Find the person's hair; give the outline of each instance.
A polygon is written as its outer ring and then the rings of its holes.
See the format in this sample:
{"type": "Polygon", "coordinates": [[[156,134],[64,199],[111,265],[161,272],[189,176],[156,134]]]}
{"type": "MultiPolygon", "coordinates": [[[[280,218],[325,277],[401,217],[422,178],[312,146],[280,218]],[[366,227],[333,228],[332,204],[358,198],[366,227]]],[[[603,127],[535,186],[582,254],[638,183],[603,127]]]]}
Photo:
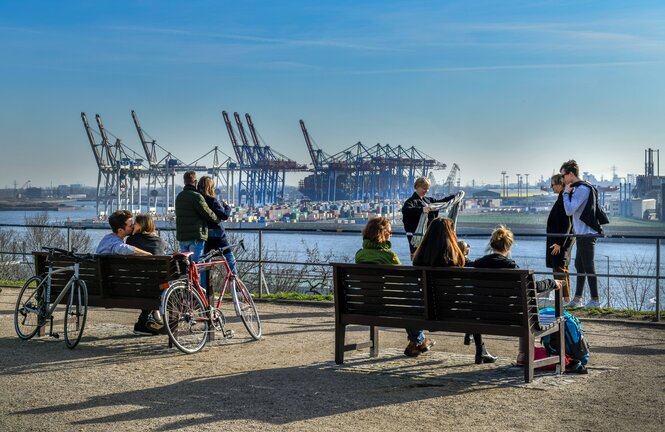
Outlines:
{"type": "Polygon", "coordinates": [[[470,252],[470,247],[468,243],[463,240],[458,240],[457,244],[464,256],[468,256],[470,252]]]}
{"type": "Polygon", "coordinates": [[[389,240],[390,226],[390,220],[386,217],[376,217],[369,220],[362,232],[363,240],[368,240],[373,241],[379,243],[383,243],[389,240]]]}
{"type": "Polygon", "coordinates": [[[423,177],[418,177],[415,181],[414,185],[414,189],[415,189],[422,186],[427,186],[428,188],[432,185],[431,184],[430,180],[426,177],[422,176],[423,177]]]}
{"type": "Polygon", "coordinates": [[[570,159],[572,160],[565,162],[561,165],[560,171],[563,170],[565,174],[566,173],[571,173],[571,172],[576,176],[574,177],[579,177],[579,167],[578,163],[574,160],[570,159]]]}
{"type": "Polygon", "coordinates": [[[202,176],[199,180],[197,185],[197,189],[202,195],[214,197],[215,196],[213,179],[209,176],[202,176]]]}
{"type": "Polygon", "coordinates": [[[514,237],[512,231],[504,225],[498,225],[493,231],[490,238],[489,245],[489,249],[493,250],[499,253],[506,253],[510,251],[514,242],[514,237]]]}
{"type": "Polygon", "coordinates": [[[154,235],[156,230],[154,221],[152,217],[148,214],[140,214],[135,217],[135,224],[138,224],[141,228],[141,233],[145,234],[154,235]]]}
{"type": "Polygon", "coordinates": [[[109,224],[115,234],[118,230],[124,228],[127,220],[132,218],[132,213],[127,210],[117,210],[110,215],[108,219],[109,224]]]}
{"type": "Polygon", "coordinates": [[[441,267],[439,266],[454,267],[463,267],[465,264],[465,258],[463,253],[458,245],[457,237],[455,233],[453,220],[448,218],[441,217],[433,219],[430,223],[424,236],[414,255],[413,261],[413,265],[441,267]]]}
{"type": "Polygon", "coordinates": [[[551,184],[554,185],[564,186],[564,182],[563,177],[564,176],[559,173],[555,174],[551,177],[551,184]]]}
{"type": "Polygon", "coordinates": [[[196,172],[194,171],[188,171],[183,174],[183,180],[186,185],[188,185],[196,181],[197,177],[196,172]]]}

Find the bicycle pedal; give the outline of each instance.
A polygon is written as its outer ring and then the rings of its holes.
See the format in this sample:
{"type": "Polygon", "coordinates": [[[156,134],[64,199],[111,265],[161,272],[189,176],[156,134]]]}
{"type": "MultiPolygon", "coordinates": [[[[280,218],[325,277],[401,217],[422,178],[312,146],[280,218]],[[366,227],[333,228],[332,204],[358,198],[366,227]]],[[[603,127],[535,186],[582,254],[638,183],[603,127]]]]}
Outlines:
{"type": "Polygon", "coordinates": [[[60,335],[59,337],[59,333],[51,333],[50,336],[56,339],[59,339],[60,335]]]}
{"type": "Polygon", "coordinates": [[[225,330],[223,334],[224,334],[224,338],[229,339],[233,338],[235,335],[235,331],[233,330],[225,330]]]}

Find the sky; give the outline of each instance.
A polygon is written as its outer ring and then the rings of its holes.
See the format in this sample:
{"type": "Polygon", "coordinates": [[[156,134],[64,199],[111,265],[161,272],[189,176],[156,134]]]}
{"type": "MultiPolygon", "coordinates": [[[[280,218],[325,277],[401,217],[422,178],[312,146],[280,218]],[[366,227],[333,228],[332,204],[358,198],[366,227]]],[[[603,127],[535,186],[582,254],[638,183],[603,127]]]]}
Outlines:
{"type": "MultiPolygon", "coordinates": [[[[130,113],[135,109],[148,136],[186,162],[194,161],[216,146],[227,155],[234,155],[220,112],[250,113],[264,144],[301,164],[310,162],[298,120],[303,119],[317,146],[332,155],[360,141],[369,148],[377,143],[416,148],[447,165],[459,164],[461,184],[499,183],[504,170],[514,182],[516,173],[530,174],[531,181],[556,172],[563,161],[575,158],[583,171],[610,178],[614,166],[619,176],[644,173],[644,149],[665,149],[665,1],[535,1],[385,1],[251,1],[155,0],[71,1],[1,0],[0,5],[0,187],[17,185],[97,184],[97,167],[79,114],[86,112],[92,124],[98,112],[107,130],[133,150],[142,150],[130,113]]],[[[287,182],[294,184],[299,176],[290,175],[287,182]]],[[[448,173],[436,172],[440,182],[448,173]]]]}

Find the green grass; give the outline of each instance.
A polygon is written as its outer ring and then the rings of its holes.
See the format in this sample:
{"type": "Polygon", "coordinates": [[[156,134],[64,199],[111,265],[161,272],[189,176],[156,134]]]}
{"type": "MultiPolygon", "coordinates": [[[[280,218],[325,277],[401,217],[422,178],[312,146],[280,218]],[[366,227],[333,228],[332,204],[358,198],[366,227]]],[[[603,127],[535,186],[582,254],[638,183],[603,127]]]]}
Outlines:
{"type": "Polygon", "coordinates": [[[566,308],[569,310],[573,311],[576,315],[590,317],[624,318],[640,319],[655,318],[655,311],[641,311],[625,309],[601,308],[603,307],[585,308],[580,307],[578,308],[566,308]]]}
{"type": "Polygon", "coordinates": [[[331,294],[324,295],[318,294],[306,294],[287,292],[276,292],[278,293],[264,295],[260,298],[270,300],[291,300],[308,301],[325,302],[329,302],[333,301],[333,295],[331,294]]]}
{"type": "Polygon", "coordinates": [[[15,287],[22,287],[25,281],[4,280],[0,280],[0,286],[15,287]]]}

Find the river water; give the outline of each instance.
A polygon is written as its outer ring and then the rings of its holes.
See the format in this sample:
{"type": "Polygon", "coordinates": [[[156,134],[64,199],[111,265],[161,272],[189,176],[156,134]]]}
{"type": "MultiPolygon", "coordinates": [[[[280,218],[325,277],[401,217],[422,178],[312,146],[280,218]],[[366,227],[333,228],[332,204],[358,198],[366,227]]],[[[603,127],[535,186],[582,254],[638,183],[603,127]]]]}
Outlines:
{"type": "MultiPolygon", "coordinates": [[[[614,275],[630,275],[655,276],[656,248],[655,241],[638,241],[627,239],[620,240],[599,238],[596,249],[596,270],[598,274],[610,274],[614,277],[599,276],[599,288],[601,299],[605,305],[608,294],[608,286],[612,306],[637,308],[640,303],[644,309],[652,309],[655,295],[655,280],[618,277],[614,275]]],[[[282,232],[263,231],[264,259],[275,261],[301,262],[316,258],[328,261],[352,261],[355,253],[362,245],[360,233],[282,232]]],[[[511,257],[522,267],[545,273],[551,272],[545,266],[545,238],[517,236],[511,257]]],[[[56,212],[47,212],[49,222],[58,224],[72,221],[93,219],[95,215],[95,202],[77,202],[79,209],[56,212]]],[[[28,219],[43,214],[42,212],[10,211],[1,211],[0,216],[0,224],[25,224],[28,219]]],[[[470,258],[474,259],[484,255],[488,238],[465,236],[462,229],[459,234],[471,247],[470,258]]],[[[410,263],[408,246],[405,235],[398,235],[393,238],[392,247],[403,263],[410,263]]],[[[248,247],[258,249],[258,234],[254,232],[240,232],[229,230],[236,236],[240,235],[245,238],[248,247]]],[[[94,245],[110,230],[106,224],[100,223],[100,229],[86,229],[94,245]]],[[[665,262],[665,245],[661,245],[661,260],[665,262]]],[[[661,275],[665,275],[665,265],[661,264],[661,275]]],[[[571,272],[575,267],[571,262],[571,272]]],[[[584,291],[588,293],[588,286],[584,291]]]]}

